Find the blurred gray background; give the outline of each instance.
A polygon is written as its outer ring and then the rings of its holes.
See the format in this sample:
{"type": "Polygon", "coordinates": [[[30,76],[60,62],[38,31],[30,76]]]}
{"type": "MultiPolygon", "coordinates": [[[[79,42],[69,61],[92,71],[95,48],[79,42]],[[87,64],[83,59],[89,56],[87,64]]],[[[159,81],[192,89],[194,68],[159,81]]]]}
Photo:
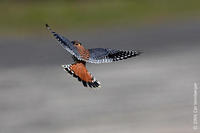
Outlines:
{"type": "Polygon", "coordinates": [[[59,46],[51,34],[46,31],[43,23],[40,24],[41,31],[25,27],[29,31],[21,31],[17,34],[19,26],[15,30],[9,29],[7,33],[1,32],[0,43],[0,133],[72,133],[102,133],[106,132],[113,133],[131,133],[135,132],[144,133],[189,133],[193,132],[193,91],[195,81],[199,86],[200,80],[200,51],[200,20],[197,16],[193,17],[170,19],[164,22],[157,22],[148,21],[141,25],[123,23],[112,26],[108,23],[102,24],[95,24],[96,28],[93,27],[89,29],[84,26],[76,28],[76,24],[71,26],[70,30],[64,27],[60,28],[58,23],[49,22],[53,29],[71,39],[81,41],[86,48],[93,48],[97,47],[114,48],[127,50],[134,49],[140,49],[145,52],[140,56],[122,61],[106,64],[87,64],[88,69],[102,84],[102,88],[98,90],[83,87],[82,84],[75,79],[61,68],[61,64],[72,64],[71,55],[59,46]]]}

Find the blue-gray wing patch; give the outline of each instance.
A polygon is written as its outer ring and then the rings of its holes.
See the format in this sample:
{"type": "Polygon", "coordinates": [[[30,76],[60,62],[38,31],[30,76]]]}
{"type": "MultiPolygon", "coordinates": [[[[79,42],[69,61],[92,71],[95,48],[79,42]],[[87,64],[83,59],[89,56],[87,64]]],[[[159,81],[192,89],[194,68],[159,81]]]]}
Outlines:
{"type": "Polygon", "coordinates": [[[99,48],[95,48],[93,49],[88,49],[90,54],[90,57],[88,61],[86,62],[95,63],[109,63],[115,61],[121,60],[133,57],[140,55],[143,52],[139,51],[132,50],[128,51],[123,50],[109,49],[99,48]]]}
{"type": "Polygon", "coordinates": [[[71,41],[61,35],[57,34],[56,32],[52,31],[50,27],[46,24],[47,29],[52,33],[55,38],[59,41],[61,46],[73,55],[80,60],[81,60],[81,57],[78,51],[77,52],[77,48],[71,43],[71,41]]]}

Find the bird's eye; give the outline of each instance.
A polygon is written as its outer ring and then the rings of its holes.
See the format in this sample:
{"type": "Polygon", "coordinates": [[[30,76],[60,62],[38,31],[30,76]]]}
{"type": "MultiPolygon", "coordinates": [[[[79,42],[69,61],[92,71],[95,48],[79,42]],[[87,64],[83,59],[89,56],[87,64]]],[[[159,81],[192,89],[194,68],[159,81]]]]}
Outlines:
{"type": "Polygon", "coordinates": [[[78,46],[82,45],[80,43],[75,43],[74,45],[78,46]]]}

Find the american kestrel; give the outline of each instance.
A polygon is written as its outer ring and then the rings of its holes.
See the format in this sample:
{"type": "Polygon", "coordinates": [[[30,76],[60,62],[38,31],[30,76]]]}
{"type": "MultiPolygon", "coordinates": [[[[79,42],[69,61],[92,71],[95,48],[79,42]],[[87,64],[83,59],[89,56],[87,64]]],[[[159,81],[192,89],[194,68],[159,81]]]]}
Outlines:
{"type": "Polygon", "coordinates": [[[86,63],[93,63],[97,64],[104,63],[109,63],[115,61],[121,60],[137,56],[141,54],[142,53],[141,51],[131,50],[127,51],[123,50],[112,49],[108,48],[99,48],[85,49],[82,44],[78,41],[71,41],[63,36],[59,34],[58,34],[51,29],[47,23],[46,26],[46,27],[53,35],[59,42],[60,45],[66,50],[72,54],[72,57],[75,63],[74,64],[62,65],[62,66],[64,69],[66,71],[82,82],[85,87],[89,86],[89,87],[93,88],[100,87],[100,82],[96,80],[94,76],[89,72],[88,71],[86,67],[86,63]]]}

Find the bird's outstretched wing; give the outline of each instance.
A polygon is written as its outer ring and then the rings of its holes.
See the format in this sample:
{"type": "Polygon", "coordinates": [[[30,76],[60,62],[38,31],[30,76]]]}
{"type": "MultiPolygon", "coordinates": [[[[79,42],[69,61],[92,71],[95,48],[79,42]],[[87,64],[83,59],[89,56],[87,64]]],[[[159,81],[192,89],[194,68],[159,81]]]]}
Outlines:
{"type": "Polygon", "coordinates": [[[133,57],[140,55],[143,52],[141,51],[132,50],[130,51],[120,50],[112,49],[96,48],[92,49],[88,49],[89,51],[90,57],[87,62],[92,63],[109,63],[115,61],[121,60],[133,57]]]}
{"type": "Polygon", "coordinates": [[[67,65],[62,65],[62,66],[64,69],[66,71],[72,75],[76,78],[78,78],[78,80],[82,82],[85,87],[89,86],[89,87],[93,88],[100,87],[100,82],[95,79],[88,71],[86,68],[85,63],[81,62],[78,62],[73,64],[67,65]]]}
{"type": "Polygon", "coordinates": [[[53,35],[59,42],[61,46],[73,55],[78,59],[81,60],[81,57],[78,51],[77,52],[77,48],[72,44],[70,40],[66,38],[61,35],[56,33],[57,32],[52,31],[52,30],[48,24],[46,24],[46,27],[53,35]]]}

